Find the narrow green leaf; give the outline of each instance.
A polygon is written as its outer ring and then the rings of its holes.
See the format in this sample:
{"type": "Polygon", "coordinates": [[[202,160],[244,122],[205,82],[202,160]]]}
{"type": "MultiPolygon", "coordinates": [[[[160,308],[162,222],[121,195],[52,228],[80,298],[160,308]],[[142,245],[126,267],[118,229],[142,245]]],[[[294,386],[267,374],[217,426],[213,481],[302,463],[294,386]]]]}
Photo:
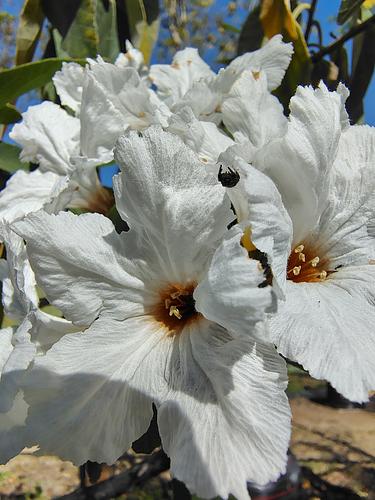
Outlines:
{"type": "Polygon", "coordinates": [[[242,31],[238,28],[237,27],[225,22],[221,22],[223,23],[220,23],[220,27],[224,29],[224,30],[228,32],[232,32],[237,34],[241,32],[242,31]]]}
{"type": "Polygon", "coordinates": [[[157,9],[151,10],[154,4],[148,3],[147,10],[143,1],[143,0],[126,0],[125,4],[128,16],[131,38],[133,45],[141,51],[147,65],[150,61],[153,49],[158,37],[160,23],[157,9]],[[151,5],[150,10],[148,9],[148,5],[151,5]]]}
{"type": "Polygon", "coordinates": [[[12,173],[20,169],[28,170],[28,163],[22,163],[19,159],[19,155],[21,150],[19,147],[0,141],[0,169],[9,173],[12,173]]]}
{"type": "Polygon", "coordinates": [[[59,29],[54,28],[52,30],[52,36],[55,47],[56,54],[58,58],[69,58],[69,54],[62,47],[63,38],[58,30],[59,29]]]}
{"type": "Polygon", "coordinates": [[[32,60],[37,43],[40,37],[43,23],[45,17],[42,9],[41,0],[25,0],[21,12],[17,31],[16,44],[16,54],[15,59],[17,65],[26,63],[32,60]]]}
{"type": "Polygon", "coordinates": [[[375,54],[374,50],[375,42],[375,26],[371,25],[365,32],[357,37],[357,41],[360,46],[358,47],[353,43],[353,51],[359,52],[355,64],[350,80],[349,86],[350,90],[350,95],[346,103],[346,107],[350,118],[353,123],[357,123],[361,118],[364,112],[363,104],[363,100],[373,75],[375,64],[375,54]]]}
{"type": "Polygon", "coordinates": [[[3,107],[0,108],[0,123],[3,124],[9,124],[14,123],[20,120],[21,120],[22,116],[21,115],[14,105],[8,103],[3,107]]]}
{"type": "MultiPolygon", "coordinates": [[[[66,61],[68,62],[73,60],[68,59],[51,58],[29,63],[0,71],[0,107],[5,106],[8,102],[12,102],[19,96],[33,89],[41,87],[50,81],[55,72],[61,69],[62,62],[66,61]]],[[[86,60],[74,60],[74,61],[84,65],[86,60]]]]}
{"type": "Polygon", "coordinates": [[[337,18],[337,23],[341,25],[345,23],[355,12],[360,7],[364,0],[342,0],[340,6],[337,18]]]}
{"type": "Polygon", "coordinates": [[[96,1],[102,1],[100,0],[82,0],[80,7],[77,12],[76,16],[71,25],[62,43],[62,49],[68,53],[72,57],[81,58],[90,57],[94,57],[98,54],[99,42],[96,23],[96,1]]]}
{"type": "Polygon", "coordinates": [[[109,7],[107,12],[101,0],[98,0],[96,7],[96,21],[99,40],[99,54],[113,62],[120,52],[120,47],[118,39],[117,26],[116,4],[115,0],[109,0],[109,7]]]}
{"type": "Polygon", "coordinates": [[[260,48],[264,37],[264,34],[261,22],[259,18],[260,10],[259,6],[250,12],[243,26],[239,37],[237,53],[240,55],[245,54],[243,53],[254,51],[260,48]]]}

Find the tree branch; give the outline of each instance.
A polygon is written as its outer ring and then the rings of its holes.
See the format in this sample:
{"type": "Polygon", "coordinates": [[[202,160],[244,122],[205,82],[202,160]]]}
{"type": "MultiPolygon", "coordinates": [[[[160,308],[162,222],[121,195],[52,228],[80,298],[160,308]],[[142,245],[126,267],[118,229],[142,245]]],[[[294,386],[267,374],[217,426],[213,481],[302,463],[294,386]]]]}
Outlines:
{"type": "Polygon", "coordinates": [[[309,12],[307,24],[305,34],[305,39],[307,44],[308,40],[308,39],[310,35],[311,29],[313,25],[313,20],[315,12],[317,1],[318,0],[312,0],[311,5],[309,12]]]}
{"type": "Polygon", "coordinates": [[[375,22],[375,14],[367,20],[353,27],[344,35],[336,40],[335,42],[316,53],[312,55],[311,59],[314,63],[318,61],[328,54],[334,51],[338,47],[344,44],[346,41],[367,29],[369,26],[375,22]]]}
{"type": "Polygon", "coordinates": [[[60,497],[56,497],[55,500],[104,500],[116,497],[124,493],[137,486],[141,486],[150,479],[158,475],[162,472],[169,469],[170,463],[169,459],[162,449],[148,457],[142,462],[134,466],[133,468],[111,478],[86,488],[79,488],[75,491],[69,494],[60,497]]]}

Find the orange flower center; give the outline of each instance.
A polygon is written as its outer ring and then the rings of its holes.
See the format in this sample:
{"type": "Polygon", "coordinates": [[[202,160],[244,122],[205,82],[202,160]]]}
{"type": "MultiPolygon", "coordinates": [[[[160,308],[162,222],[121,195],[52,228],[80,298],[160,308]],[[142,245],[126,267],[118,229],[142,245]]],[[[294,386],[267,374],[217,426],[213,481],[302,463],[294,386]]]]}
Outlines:
{"type": "Polygon", "coordinates": [[[193,293],[196,286],[196,282],[194,282],[183,285],[179,284],[170,284],[160,292],[160,300],[152,312],[156,320],[164,324],[168,330],[168,336],[173,336],[180,333],[186,325],[198,320],[203,316],[195,310],[195,301],[193,297],[193,293]]]}
{"type": "Polygon", "coordinates": [[[287,279],[297,282],[319,282],[324,281],[333,271],[329,271],[329,263],[328,259],[318,255],[318,253],[313,246],[307,246],[302,243],[292,250],[288,260],[287,275],[287,279]]]}

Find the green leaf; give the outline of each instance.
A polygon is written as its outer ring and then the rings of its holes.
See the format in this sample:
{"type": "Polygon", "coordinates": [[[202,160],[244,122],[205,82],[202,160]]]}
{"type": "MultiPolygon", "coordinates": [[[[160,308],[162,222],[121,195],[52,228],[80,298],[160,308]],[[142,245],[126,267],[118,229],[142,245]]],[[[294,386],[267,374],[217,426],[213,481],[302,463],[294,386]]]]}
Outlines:
{"type": "Polygon", "coordinates": [[[19,155],[21,151],[19,147],[0,141],[0,169],[9,173],[12,173],[20,169],[28,170],[28,163],[22,163],[19,159],[19,155]]]}
{"type": "Polygon", "coordinates": [[[254,51],[260,48],[263,40],[264,36],[262,25],[259,18],[260,11],[260,7],[258,6],[250,12],[243,26],[239,37],[237,53],[240,55],[245,54],[243,53],[254,51]]]}
{"type": "Polygon", "coordinates": [[[0,123],[3,124],[9,124],[14,123],[20,120],[21,120],[22,116],[14,105],[8,103],[3,107],[0,108],[0,123]]]}
{"type": "Polygon", "coordinates": [[[101,0],[97,0],[96,17],[96,21],[99,40],[99,54],[113,62],[120,52],[120,47],[118,39],[117,26],[116,4],[115,0],[109,0],[109,9],[106,11],[101,0]]]}
{"type": "MultiPolygon", "coordinates": [[[[19,96],[33,89],[41,87],[49,82],[56,71],[61,69],[62,62],[66,61],[68,62],[73,60],[67,59],[51,58],[29,63],[0,71],[0,107],[5,106],[8,102],[12,102],[19,96]]],[[[74,60],[75,63],[86,64],[85,60],[74,60]]]]}
{"type": "Polygon", "coordinates": [[[98,53],[99,41],[96,23],[96,0],[82,0],[80,7],[62,43],[62,49],[68,53],[72,57],[80,58],[91,57],[95,57],[98,53]]]}
{"type": "Polygon", "coordinates": [[[40,37],[43,23],[45,17],[42,9],[41,0],[25,0],[21,11],[16,40],[16,55],[15,57],[16,65],[26,63],[32,60],[37,43],[40,37]]]}
{"type": "Polygon", "coordinates": [[[355,55],[353,58],[353,68],[349,84],[350,94],[346,103],[346,107],[350,118],[353,123],[357,123],[361,118],[364,112],[363,101],[365,95],[373,74],[375,65],[375,54],[374,50],[375,42],[375,26],[371,24],[367,30],[356,37],[353,42],[353,51],[355,55]]]}
{"type": "Polygon", "coordinates": [[[355,12],[360,7],[364,0],[342,0],[340,6],[337,18],[337,23],[341,25],[345,23],[355,12]]]}
{"type": "Polygon", "coordinates": [[[131,39],[134,46],[142,52],[146,64],[149,64],[154,46],[158,37],[160,21],[157,16],[158,12],[157,10],[148,12],[145,7],[143,0],[126,0],[125,4],[128,16],[131,39]]]}

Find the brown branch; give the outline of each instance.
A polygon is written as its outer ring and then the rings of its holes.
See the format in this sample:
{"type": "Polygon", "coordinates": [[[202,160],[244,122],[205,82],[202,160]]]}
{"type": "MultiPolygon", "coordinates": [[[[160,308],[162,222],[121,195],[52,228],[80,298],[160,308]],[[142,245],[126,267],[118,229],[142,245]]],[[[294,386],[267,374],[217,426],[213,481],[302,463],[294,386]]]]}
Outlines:
{"type": "Polygon", "coordinates": [[[338,47],[344,44],[348,40],[352,38],[358,34],[366,30],[369,26],[375,22],[375,15],[374,15],[368,19],[360,24],[353,27],[344,35],[336,40],[335,42],[319,51],[311,56],[311,60],[315,63],[321,59],[326,55],[334,51],[338,47]]]}
{"type": "Polygon", "coordinates": [[[311,29],[313,25],[313,20],[316,8],[317,0],[312,0],[309,12],[307,24],[305,34],[305,39],[307,44],[309,36],[310,35],[311,29]]]}
{"type": "Polygon", "coordinates": [[[169,459],[163,451],[159,450],[150,456],[146,458],[143,462],[136,464],[133,468],[87,488],[80,488],[69,494],[57,498],[54,500],[104,500],[116,497],[124,493],[137,486],[141,486],[150,479],[158,475],[162,472],[169,469],[170,463],[169,459]]]}

